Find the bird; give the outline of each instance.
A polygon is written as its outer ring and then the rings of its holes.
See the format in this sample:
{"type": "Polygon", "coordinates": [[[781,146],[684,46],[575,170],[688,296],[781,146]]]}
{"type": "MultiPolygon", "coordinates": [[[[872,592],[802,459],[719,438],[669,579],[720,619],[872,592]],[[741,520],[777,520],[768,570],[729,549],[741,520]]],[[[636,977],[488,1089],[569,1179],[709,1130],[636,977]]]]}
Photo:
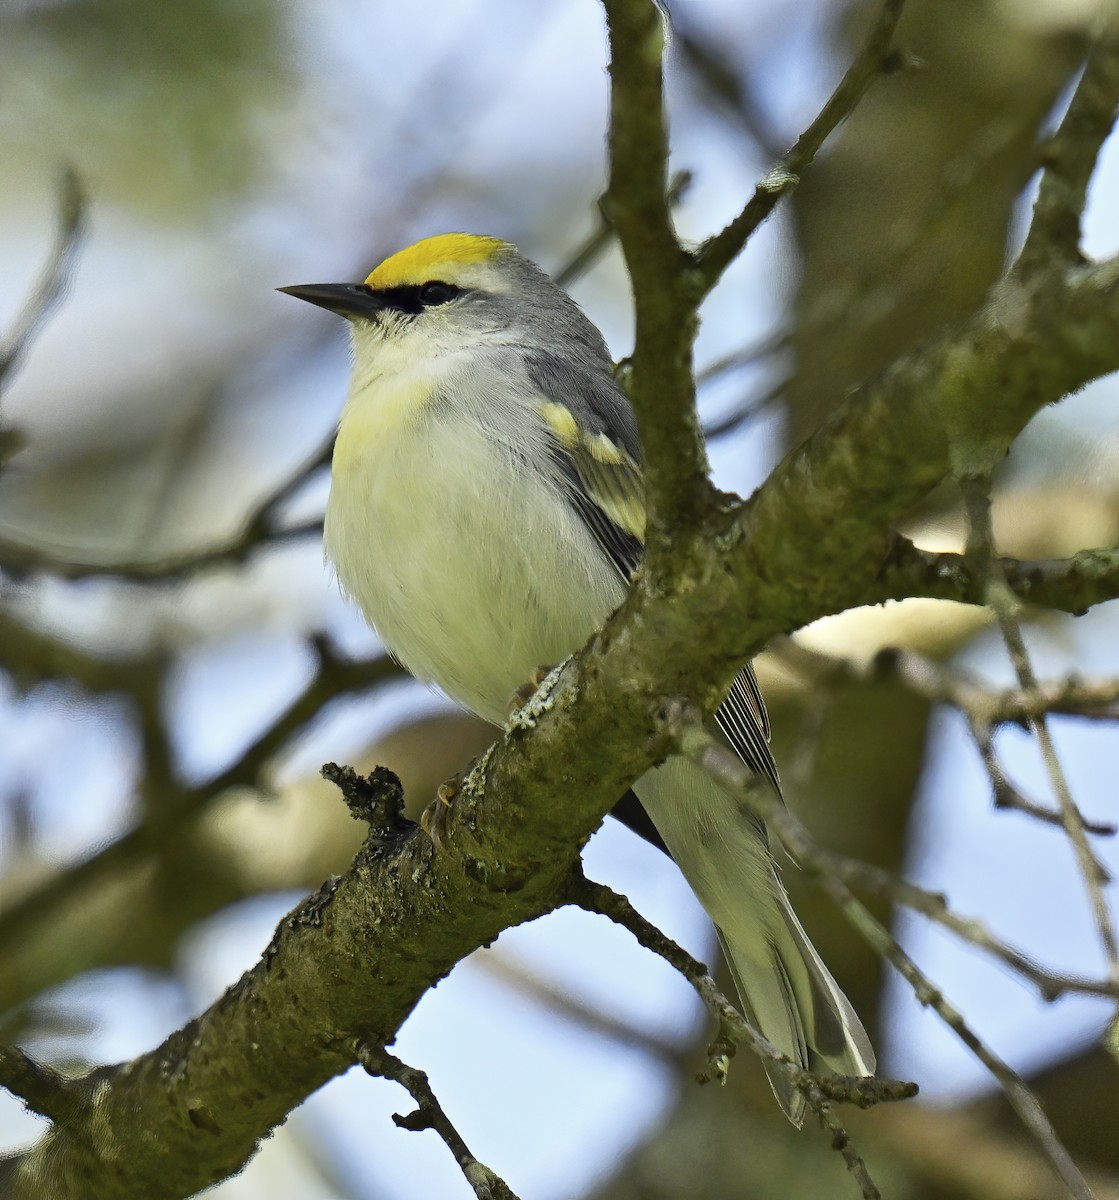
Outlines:
{"type": "MultiPolygon", "coordinates": [[[[446,233],[425,238],[385,259],[362,282],[297,285],[279,290],[346,318],[351,333],[352,369],[333,454],[324,529],[325,549],[343,593],[359,607],[389,651],[413,674],[496,726],[504,724],[507,702],[543,664],[560,663],[581,646],[618,605],[641,562],[646,515],[641,446],[632,406],[616,380],[603,334],[562,287],[508,241],[480,234],[446,233]]],[[[783,1053],[802,1068],[860,1077],[874,1074],[875,1055],[859,1018],[812,945],[789,902],[771,853],[764,821],[742,812],[733,797],[692,762],[674,755],[642,776],[633,789],[717,930],[746,1018],[783,1053]]],[[[766,710],[753,668],[745,666],[714,716],[721,735],[764,785],[781,792],[766,710]]],[[[802,1125],[805,1097],[774,1061],[763,1059],[776,1098],[791,1122],[802,1125]]]]}

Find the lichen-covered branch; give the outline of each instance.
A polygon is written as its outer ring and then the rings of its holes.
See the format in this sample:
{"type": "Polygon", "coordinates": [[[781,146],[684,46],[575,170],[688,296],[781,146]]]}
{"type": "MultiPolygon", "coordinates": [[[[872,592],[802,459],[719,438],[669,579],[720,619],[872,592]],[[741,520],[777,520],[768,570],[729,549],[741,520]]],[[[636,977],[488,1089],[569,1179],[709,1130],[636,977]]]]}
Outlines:
{"type": "MultiPolygon", "coordinates": [[[[1029,561],[1001,557],[999,561],[1008,585],[1021,600],[1042,607],[1080,615],[1096,604],[1119,598],[1119,547],[1083,550],[1069,559],[1029,561]]],[[[909,540],[898,536],[866,601],[872,603],[917,596],[978,604],[985,604],[985,578],[964,554],[927,551],[914,546],[909,540]]]]}
{"type": "Polygon", "coordinates": [[[81,1111],[86,1099],[77,1087],[52,1068],[38,1062],[17,1047],[0,1044],[0,1085],[22,1100],[29,1110],[54,1121],[64,1121],[81,1111]]]}
{"type": "Polygon", "coordinates": [[[1103,26],[1091,50],[1060,127],[1044,150],[1044,165],[1030,229],[1018,264],[1025,269],[1040,268],[1052,261],[1067,263],[1077,260],[1080,254],[1081,219],[1100,150],[1114,126],[1119,109],[1119,18],[1101,7],[1100,20],[1103,26]]]}

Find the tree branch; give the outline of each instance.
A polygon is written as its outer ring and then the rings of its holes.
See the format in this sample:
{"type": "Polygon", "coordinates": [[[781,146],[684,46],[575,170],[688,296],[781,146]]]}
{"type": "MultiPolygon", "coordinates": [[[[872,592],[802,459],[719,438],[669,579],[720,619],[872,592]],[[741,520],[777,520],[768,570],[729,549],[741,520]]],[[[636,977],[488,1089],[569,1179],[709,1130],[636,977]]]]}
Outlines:
{"type": "Polygon", "coordinates": [[[663,52],[667,19],[654,0],[603,0],[610,43],[610,177],[603,204],[616,229],[630,276],[635,314],[635,345],[625,381],[638,418],[645,460],[645,483],[648,514],[645,541],[645,567],[655,575],[670,552],[674,531],[695,527],[709,494],[706,451],[696,409],[692,356],[697,302],[690,258],[680,246],[673,229],[667,190],[668,135],[663,103],[663,52]]]}
{"type": "MultiPolygon", "coordinates": [[[[959,480],[968,519],[969,530],[966,554],[988,578],[987,599],[995,614],[1020,687],[1028,696],[1040,699],[1040,692],[1018,618],[1019,603],[1002,575],[995,551],[990,510],[991,476],[987,474],[959,480]]],[[[1084,819],[1074,799],[1050,733],[1044,709],[1027,715],[1027,723],[1041,751],[1050,785],[1057,800],[1062,826],[1073,849],[1113,980],[1119,983],[1119,944],[1107,900],[1102,889],[1109,876],[1089,841],[1084,819]]]]}
{"type": "Polygon", "coordinates": [[[783,196],[794,190],[826,140],[842,121],[854,111],[871,85],[885,72],[903,63],[892,47],[894,34],[906,0],[882,0],[881,6],[862,49],[816,118],[800,136],[792,148],[756,187],[753,195],[739,215],[718,234],[708,239],[693,256],[705,294],[713,288],[729,265],[739,255],[754,232],[767,219],[783,196]]]}
{"type": "Polygon", "coordinates": [[[58,221],[55,242],[45,267],[15,323],[15,327],[0,344],[0,386],[16,368],[34,336],[52,309],[64,295],[68,286],[83,232],[86,204],[77,173],[70,167],[61,174],[58,185],[58,221]]]}
{"type": "MultiPolygon", "coordinates": [[[[1019,598],[1031,604],[1080,615],[1096,604],[1119,598],[1119,547],[1085,550],[1068,559],[1031,561],[999,558],[1008,585],[1019,598]]],[[[983,573],[963,554],[925,551],[897,535],[878,577],[876,589],[867,598],[867,604],[918,596],[982,605],[985,601],[983,573]]]]}
{"type": "Polygon", "coordinates": [[[920,1004],[931,1007],[998,1082],[1013,1109],[1036,1140],[1059,1178],[1077,1200],[1093,1200],[1089,1187],[1031,1091],[1017,1073],[979,1038],[956,1008],[924,974],[891,935],[856,898],[845,883],[830,867],[812,838],[770,788],[760,785],[740,759],[708,733],[697,713],[686,706],[667,705],[662,720],[678,751],[704,770],[740,800],[744,813],[761,815],[806,873],[816,880],[870,945],[907,980],[920,1004]]]}
{"type": "Polygon", "coordinates": [[[702,963],[701,964],[638,913],[624,896],[575,872],[569,885],[569,900],[588,911],[600,914],[629,930],[640,944],[658,954],[688,979],[716,1021],[718,1032],[708,1049],[708,1066],[698,1077],[699,1083],[725,1079],[729,1057],[733,1056],[739,1042],[745,1041],[756,1054],[780,1066],[831,1135],[832,1147],[841,1153],[865,1200],[878,1200],[880,1193],[848,1133],[833,1111],[833,1102],[851,1103],[865,1109],[882,1102],[910,1099],[919,1092],[915,1083],[866,1077],[848,1077],[802,1069],[748,1023],[720,991],[702,963]]]}
{"type": "Polygon", "coordinates": [[[80,1089],[52,1068],[39,1063],[17,1047],[0,1044],[0,1085],[22,1100],[29,1110],[54,1121],[65,1121],[80,1112],[86,1100],[80,1089]]]}
{"type": "Polygon", "coordinates": [[[1119,719],[1119,678],[1087,679],[1074,677],[1037,684],[1035,689],[1009,688],[995,691],[985,687],[972,677],[958,670],[946,668],[919,655],[905,651],[892,651],[879,657],[877,665],[891,670],[907,685],[931,701],[953,705],[972,720],[990,728],[1009,723],[1024,724],[1032,717],[1050,713],[1056,713],[1096,719],[1119,719]]]}
{"type": "Polygon", "coordinates": [[[1106,24],[1091,49],[1082,74],[1062,122],[1044,152],[1044,165],[1030,229],[1020,259],[1021,268],[1038,269],[1048,262],[1073,262],[1080,258],[1081,218],[1101,147],[1114,126],[1119,110],[1119,18],[1102,16],[1106,24]]]}
{"type": "Polygon", "coordinates": [[[394,1115],[393,1120],[398,1127],[415,1132],[429,1129],[435,1131],[448,1147],[479,1200],[517,1200],[516,1195],[503,1180],[474,1156],[438,1102],[425,1072],[409,1066],[382,1047],[366,1044],[358,1050],[358,1061],[369,1074],[398,1082],[408,1091],[418,1108],[408,1116],[394,1115]]]}

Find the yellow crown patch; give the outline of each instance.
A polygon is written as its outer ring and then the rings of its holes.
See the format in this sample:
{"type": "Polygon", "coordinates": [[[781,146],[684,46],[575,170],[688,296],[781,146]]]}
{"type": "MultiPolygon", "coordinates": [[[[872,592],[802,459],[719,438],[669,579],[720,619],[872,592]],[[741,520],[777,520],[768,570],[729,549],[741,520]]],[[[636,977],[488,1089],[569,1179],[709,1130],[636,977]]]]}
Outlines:
{"type": "Polygon", "coordinates": [[[435,279],[451,283],[462,266],[486,261],[498,252],[511,248],[509,243],[492,237],[462,233],[448,233],[424,239],[394,254],[381,263],[365,280],[365,284],[377,290],[415,284],[435,279]]]}

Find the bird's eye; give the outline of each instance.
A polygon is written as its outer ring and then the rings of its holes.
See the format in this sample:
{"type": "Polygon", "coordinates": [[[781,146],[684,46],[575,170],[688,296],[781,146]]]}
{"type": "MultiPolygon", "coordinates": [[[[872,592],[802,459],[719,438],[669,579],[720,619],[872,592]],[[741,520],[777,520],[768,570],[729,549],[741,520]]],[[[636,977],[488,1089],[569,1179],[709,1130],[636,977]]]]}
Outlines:
{"type": "Polygon", "coordinates": [[[420,289],[418,295],[420,302],[425,306],[437,306],[448,302],[458,295],[460,290],[452,285],[439,281],[432,281],[423,285],[420,289]]]}

